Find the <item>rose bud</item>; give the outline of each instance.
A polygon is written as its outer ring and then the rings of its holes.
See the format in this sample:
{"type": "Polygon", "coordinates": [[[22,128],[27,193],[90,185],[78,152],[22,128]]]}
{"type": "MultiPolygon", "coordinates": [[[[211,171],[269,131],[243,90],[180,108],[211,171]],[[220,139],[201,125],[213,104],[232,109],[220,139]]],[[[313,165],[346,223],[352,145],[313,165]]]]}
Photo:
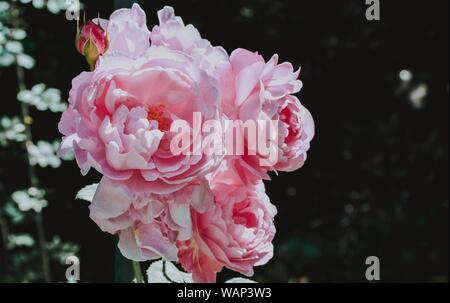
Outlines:
{"type": "Polygon", "coordinates": [[[86,57],[86,59],[92,71],[94,69],[98,58],[104,53],[108,47],[108,41],[105,29],[106,29],[101,19],[95,19],[95,23],[92,19],[83,25],[77,30],[76,43],[76,47],[79,52],[86,57]]]}

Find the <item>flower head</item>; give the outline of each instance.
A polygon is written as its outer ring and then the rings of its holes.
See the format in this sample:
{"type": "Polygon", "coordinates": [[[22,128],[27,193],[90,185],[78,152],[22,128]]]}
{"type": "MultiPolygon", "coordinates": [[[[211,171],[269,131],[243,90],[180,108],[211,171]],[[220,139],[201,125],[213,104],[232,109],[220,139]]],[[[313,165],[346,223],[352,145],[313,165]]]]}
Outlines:
{"type": "Polygon", "coordinates": [[[278,63],[278,55],[273,55],[267,63],[261,55],[244,49],[236,49],[230,56],[230,64],[221,70],[219,78],[222,93],[221,108],[227,117],[244,121],[252,120],[265,121],[277,121],[277,128],[276,139],[269,143],[271,148],[276,150],[277,157],[275,162],[261,154],[253,154],[249,153],[249,140],[245,137],[246,152],[238,159],[253,173],[255,180],[262,178],[268,179],[267,171],[274,170],[290,171],[300,168],[306,158],[306,153],[309,148],[309,144],[314,135],[314,123],[309,111],[292,95],[299,92],[302,86],[302,82],[298,80],[299,70],[295,71],[291,63],[278,63]]]}
{"type": "Polygon", "coordinates": [[[189,240],[177,242],[179,260],[184,269],[193,273],[193,279],[197,282],[215,282],[217,273],[224,267],[241,273],[247,276],[253,276],[253,267],[265,264],[270,260],[273,254],[272,240],[275,234],[275,228],[273,221],[276,211],[265,192],[264,183],[260,181],[254,184],[246,184],[231,162],[224,161],[219,169],[210,177],[210,186],[214,196],[214,202],[210,208],[203,212],[196,211],[195,209],[191,211],[193,226],[192,236],[189,240]]]}
{"type": "Polygon", "coordinates": [[[106,29],[102,25],[103,21],[100,21],[100,18],[95,20],[90,20],[85,24],[84,24],[77,30],[76,43],[76,47],[79,52],[86,57],[86,59],[92,70],[100,55],[104,54],[108,47],[108,41],[106,33],[106,29]]]}

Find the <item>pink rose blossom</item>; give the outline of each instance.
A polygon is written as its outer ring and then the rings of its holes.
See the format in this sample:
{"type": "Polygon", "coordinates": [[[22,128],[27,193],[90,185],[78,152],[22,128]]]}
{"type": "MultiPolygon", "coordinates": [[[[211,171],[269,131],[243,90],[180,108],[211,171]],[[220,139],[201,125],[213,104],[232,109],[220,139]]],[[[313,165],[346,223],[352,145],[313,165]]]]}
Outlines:
{"type": "Polygon", "coordinates": [[[191,208],[199,212],[211,207],[213,198],[206,180],[192,183],[173,194],[165,195],[151,195],[144,197],[136,195],[122,187],[120,182],[103,177],[98,187],[90,208],[90,216],[99,226],[103,231],[119,235],[119,249],[125,257],[137,261],[151,260],[163,257],[171,261],[177,261],[177,252],[176,241],[184,241],[192,237],[192,226],[190,214],[191,208]]]}
{"type": "Polygon", "coordinates": [[[299,101],[295,96],[288,96],[280,106],[278,115],[279,117],[279,132],[278,136],[279,140],[278,148],[279,148],[278,154],[279,156],[277,164],[273,167],[277,170],[289,172],[296,170],[304,164],[310,146],[310,142],[314,136],[314,122],[310,113],[299,101]]]}
{"type": "MultiPolygon", "coordinates": [[[[60,154],[74,149],[77,162],[85,175],[91,166],[110,179],[119,180],[133,192],[164,194],[170,193],[180,189],[192,181],[209,172],[216,165],[217,156],[173,154],[170,149],[170,140],[175,134],[169,131],[171,122],[176,119],[184,120],[192,127],[192,112],[201,113],[202,120],[219,119],[218,104],[219,98],[217,80],[196,65],[190,56],[169,49],[163,46],[151,46],[139,58],[135,58],[137,47],[132,47],[134,51],[123,49],[116,49],[114,38],[118,36],[131,40],[128,44],[136,43],[140,45],[143,33],[133,26],[130,36],[115,33],[111,35],[109,51],[99,58],[96,68],[93,72],[84,72],[74,79],[69,98],[69,108],[63,115],[59,125],[60,132],[65,136],[60,148],[60,154]],[[136,36],[137,41],[132,40],[136,36]]],[[[125,24],[125,29],[132,24],[142,24],[144,17],[134,5],[132,10],[113,13],[107,29],[113,28],[114,23],[121,23],[124,14],[130,19],[125,24]]],[[[198,138],[192,137],[190,142],[195,142],[198,138]]]]}
{"type": "Polygon", "coordinates": [[[263,265],[273,256],[273,246],[271,242],[275,234],[273,219],[276,214],[276,209],[270,202],[265,192],[264,184],[261,180],[255,184],[246,184],[230,162],[224,161],[220,168],[211,176],[210,185],[214,195],[214,205],[204,213],[192,209],[193,237],[186,241],[178,241],[177,245],[179,249],[178,258],[185,271],[192,272],[194,281],[199,282],[215,282],[217,273],[224,267],[241,273],[247,276],[253,276],[253,266],[263,265]]]}
{"type": "Polygon", "coordinates": [[[222,95],[221,108],[228,118],[244,120],[279,120],[277,140],[278,160],[275,164],[265,160],[265,156],[259,154],[253,155],[247,152],[241,158],[255,174],[255,178],[268,178],[266,170],[279,170],[292,171],[302,166],[310,143],[314,135],[314,125],[311,115],[292,94],[299,92],[303,83],[297,79],[300,71],[294,71],[293,66],[287,62],[278,64],[278,56],[274,55],[267,63],[259,54],[242,49],[237,49],[231,54],[229,66],[222,69],[220,79],[222,95]]]}

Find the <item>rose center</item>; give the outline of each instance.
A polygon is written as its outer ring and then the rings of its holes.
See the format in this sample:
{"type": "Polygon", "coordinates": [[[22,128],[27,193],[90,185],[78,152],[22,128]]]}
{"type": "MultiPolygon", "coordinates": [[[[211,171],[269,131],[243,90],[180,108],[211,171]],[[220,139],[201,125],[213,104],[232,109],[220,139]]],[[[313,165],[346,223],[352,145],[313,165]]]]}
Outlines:
{"type": "Polygon", "coordinates": [[[164,132],[169,131],[170,127],[172,121],[166,109],[164,104],[156,104],[152,105],[149,105],[147,109],[148,114],[147,115],[147,119],[151,121],[152,120],[158,122],[158,129],[164,132]]]}

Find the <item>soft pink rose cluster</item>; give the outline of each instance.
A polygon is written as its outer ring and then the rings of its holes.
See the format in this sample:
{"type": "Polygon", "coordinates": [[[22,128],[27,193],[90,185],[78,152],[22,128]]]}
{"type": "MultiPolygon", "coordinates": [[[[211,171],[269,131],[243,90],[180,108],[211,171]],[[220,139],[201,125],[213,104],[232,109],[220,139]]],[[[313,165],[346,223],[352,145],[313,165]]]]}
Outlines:
{"type": "MultiPolygon", "coordinates": [[[[302,166],[314,134],[314,125],[311,115],[293,94],[301,89],[301,82],[297,79],[299,74],[290,63],[279,63],[277,54],[267,62],[259,54],[238,48],[229,56],[223,48],[214,46],[207,40],[202,38],[194,26],[184,24],[171,7],[164,7],[158,14],[160,24],[148,31],[145,12],[136,4],[130,9],[117,10],[108,19],[94,22],[105,34],[107,49],[101,52],[92,71],[82,73],[73,80],[69,98],[70,105],[61,118],[59,129],[64,136],[59,153],[73,151],[83,176],[92,167],[103,175],[90,208],[90,216],[103,231],[119,236],[119,249],[125,257],[137,261],[151,260],[163,257],[168,260],[178,262],[200,282],[215,282],[217,273],[225,267],[248,276],[253,275],[253,267],[264,264],[273,256],[274,218],[277,209],[270,203],[262,179],[268,179],[267,171],[292,171],[302,166]],[[174,120],[183,119],[194,129],[193,112],[201,113],[202,121],[228,119],[250,120],[278,120],[277,160],[275,165],[262,166],[260,160],[264,160],[264,155],[247,153],[237,156],[222,156],[218,153],[186,154],[172,154],[169,145],[175,134],[169,128],[174,120]]],[[[196,142],[195,132],[188,132],[192,142],[196,142]]]]}

